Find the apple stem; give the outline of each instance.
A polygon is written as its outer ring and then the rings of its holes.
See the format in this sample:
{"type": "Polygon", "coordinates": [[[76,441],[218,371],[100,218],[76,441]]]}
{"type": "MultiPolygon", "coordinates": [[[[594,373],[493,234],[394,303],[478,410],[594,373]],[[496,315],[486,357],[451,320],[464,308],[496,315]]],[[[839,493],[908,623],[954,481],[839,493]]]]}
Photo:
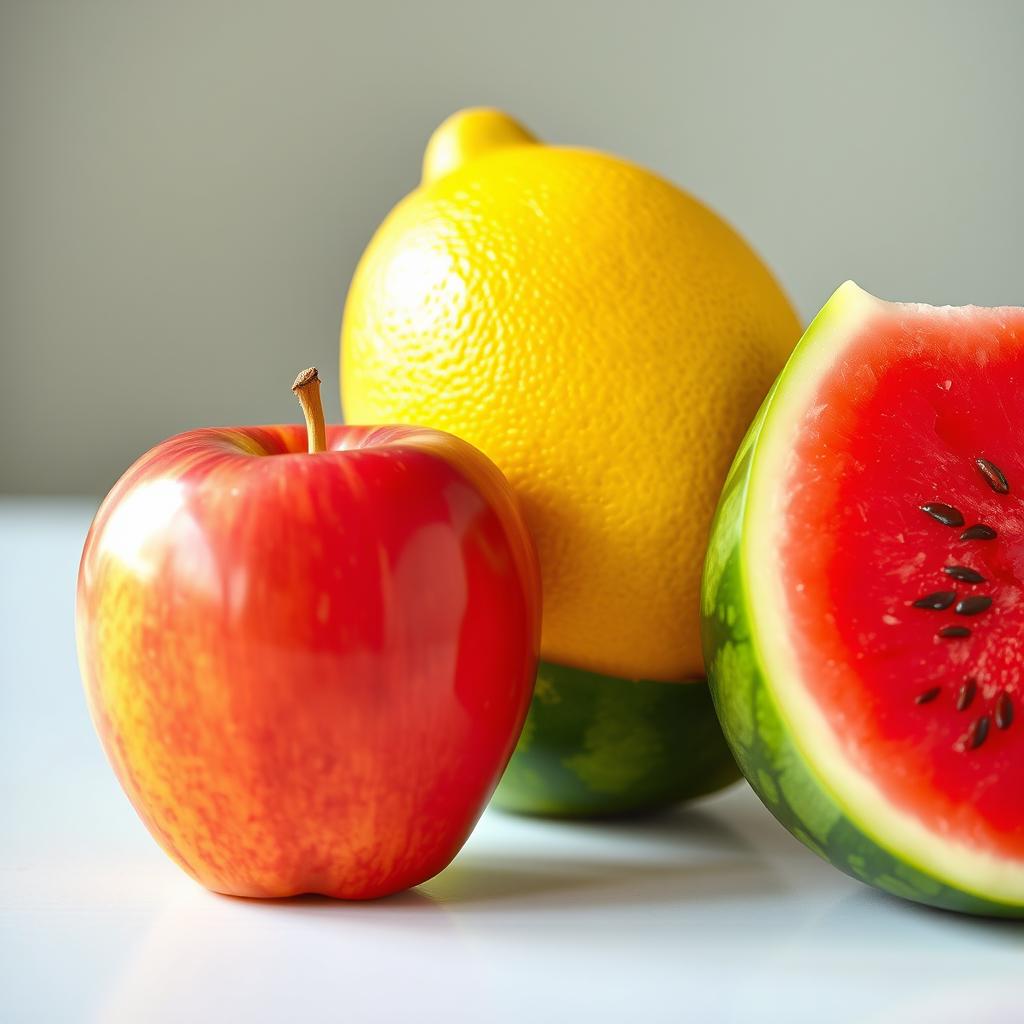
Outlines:
{"type": "Polygon", "coordinates": [[[320,393],[320,381],[316,367],[310,367],[299,374],[291,388],[297,397],[303,412],[306,423],[309,453],[318,453],[327,451],[325,422],[320,393]]]}

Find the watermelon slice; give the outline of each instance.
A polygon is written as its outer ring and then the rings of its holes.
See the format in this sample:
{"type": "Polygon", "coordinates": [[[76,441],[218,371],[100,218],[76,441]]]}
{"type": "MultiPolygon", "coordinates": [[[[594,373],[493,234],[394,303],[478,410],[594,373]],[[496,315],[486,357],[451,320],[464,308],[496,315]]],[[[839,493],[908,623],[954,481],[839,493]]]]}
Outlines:
{"type": "Polygon", "coordinates": [[[1024,309],[942,307],[882,302],[849,282],[838,289],[805,334],[748,432],[722,494],[705,567],[702,603],[705,654],[715,706],[738,764],[761,799],[797,838],[846,873],[898,896],[953,910],[1024,917],[1024,309]]]}

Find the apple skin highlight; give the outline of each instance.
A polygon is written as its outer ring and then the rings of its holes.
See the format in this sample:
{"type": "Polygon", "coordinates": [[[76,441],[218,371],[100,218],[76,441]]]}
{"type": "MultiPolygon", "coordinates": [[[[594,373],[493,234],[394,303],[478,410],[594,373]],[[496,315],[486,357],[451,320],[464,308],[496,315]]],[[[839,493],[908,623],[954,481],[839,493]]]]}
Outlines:
{"type": "Polygon", "coordinates": [[[540,583],[534,547],[503,475],[476,449],[444,432],[408,427],[328,427],[326,451],[309,454],[303,426],[202,429],[172,437],[138,459],[104,499],[87,538],[80,567],[76,619],[79,659],[92,718],[108,757],[128,797],[156,840],[183,869],[211,890],[241,897],[280,897],[309,892],[350,899],[375,898],[416,885],[440,871],[460,849],[497,784],[521,730],[532,692],[540,634],[540,583]]]}

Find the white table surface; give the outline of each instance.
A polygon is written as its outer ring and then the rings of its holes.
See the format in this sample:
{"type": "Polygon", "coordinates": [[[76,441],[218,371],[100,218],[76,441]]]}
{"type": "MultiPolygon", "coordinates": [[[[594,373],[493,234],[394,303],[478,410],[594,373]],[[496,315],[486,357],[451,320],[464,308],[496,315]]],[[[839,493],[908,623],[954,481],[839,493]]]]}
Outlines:
{"type": "Polygon", "coordinates": [[[687,810],[638,821],[578,824],[537,822],[488,811],[455,863],[419,890],[367,905],[308,898],[274,903],[230,899],[205,892],[168,861],[137,820],[102,756],[87,715],[73,652],[73,597],[78,555],[94,505],[89,501],[4,499],[0,503],[0,1020],[168,1022],[217,1021],[619,1021],[790,1021],[1003,1024],[1024,1021],[1024,925],[965,918],[913,906],[871,891],[821,863],[782,830],[743,784],[687,810]]]}

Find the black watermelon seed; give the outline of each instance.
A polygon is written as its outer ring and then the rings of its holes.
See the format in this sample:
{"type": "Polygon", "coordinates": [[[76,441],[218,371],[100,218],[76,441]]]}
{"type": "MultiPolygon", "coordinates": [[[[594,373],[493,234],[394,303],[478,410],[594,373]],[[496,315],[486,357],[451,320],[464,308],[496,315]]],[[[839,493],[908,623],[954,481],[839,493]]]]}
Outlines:
{"type": "Polygon", "coordinates": [[[918,507],[924,512],[943,525],[953,527],[964,526],[964,519],[960,511],[949,505],[938,502],[929,502],[918,507]]]}
{"type": "Polygon", "coordinates": [[[957,614],[966,616],[975,615],[987,610],[992,605],[992,598],[987,596],[979,595],[974,595],[961,599],[957,604],[955,610],[957,614]]]}
{"type": "Polygon", "coordinates": [[[965,710],[969,707],[973,700],[977,691],[977,684],[975,678],[967,678],[958,693],[955,706],[957,711],[961,711],[965,710]]]}
{"type": "Polygon", "coordinates": [[[955,591],[939,591],[921,597],[913,602],[913,607],[931,610],[943,610],[951,606],[956,600],[957,595],[955,591]]]}
{"type": "Polygon", "coordinates": [[[1008,494],[1010,489],[1007,479],[1001,470],[992,462],[983,458],[975,458],[975,464],[989,486],[996,492],[1000,494],[1008,494]]]}
{"type": "Polygon", "coordinates": [[[946,626],[939,630],[937,635],[941,638],[948,639],[970,637],[971,631],[968,627],[960,626],[946,626]]]}
{"type": "Polygon", "coordinates": [[[961,533],[959,539],[963,541],[970,540],[991,540],[996,539],[997,533],[995,529],[985,524],[978,524],[968,528],[961,533]]]}
{"type": "Polygon", "coordinates": [[[995,707],[995,712],[994,717],[995,723],[999,729],[1007,729],[1013,721],[1014,709],[1013,703],[1008,692],[1004,691],[997,700],[995,707]]]}
{"type": "Polygon", "coordinates": [[[940,693],[940,687],[936,686],[924,691],[915,698],[915,703],[919,705],[928,703],[936,699],[940,693]]]}
{"type": "Polygon", "coordinates": [[[985,577],[975,570],[968,567],[957,565],[943,567],[943,570],[947,575],[958,581],[968,583],[982,583],[986,581],[985,577]]]}
{"type": "Polygon", "coordinates": [[[982,745],[987,737],[989,729],[989,720],[988,716],[983,716],[971,723],[966,734],[966,743],[967,749],[976,749],[982,745]]]}

